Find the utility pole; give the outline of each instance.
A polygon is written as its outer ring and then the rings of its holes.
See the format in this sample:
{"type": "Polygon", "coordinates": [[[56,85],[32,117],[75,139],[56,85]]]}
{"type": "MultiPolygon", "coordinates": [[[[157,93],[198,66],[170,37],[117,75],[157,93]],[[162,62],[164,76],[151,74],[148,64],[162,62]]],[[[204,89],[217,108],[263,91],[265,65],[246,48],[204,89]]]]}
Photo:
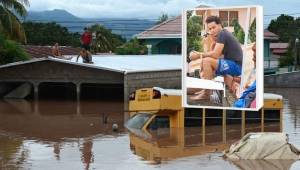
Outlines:
{"type": "Polygon", "coordinates": [[[299,42],[299,40],[296,36],[295,43],[295,53],[294,66],[294,71],[298,70],[297,69],[297,63],[298,63],[297,59],[298,55],[297,57],[298,51],[298,45],[297,45],[299,42]]]}

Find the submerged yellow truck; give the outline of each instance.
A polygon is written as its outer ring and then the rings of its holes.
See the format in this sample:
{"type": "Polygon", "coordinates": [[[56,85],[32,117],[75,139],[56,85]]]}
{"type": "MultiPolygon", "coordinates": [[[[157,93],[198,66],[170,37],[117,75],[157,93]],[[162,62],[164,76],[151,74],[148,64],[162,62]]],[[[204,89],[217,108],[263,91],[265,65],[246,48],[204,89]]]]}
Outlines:
{"type": "Polygon", "coordinates": [[[181,90],[169,89],[165,89],[157,87],[152,88],[145,88],[136,90],[134,93],[130,94],[129,101],[129,115],[130,117],[126,124],[126,128],[137,129],[143,129],[172,128],[176,128],[196,126],[204,126],[207,124],[220,124],[224,125],[232,123],[240,123],[243,131],[243,129],[245,134],[246,128],[245,130],[246,123],[259,122],[262,124],[262,131],[264,131],[264,123],[277,121],[281,123],[278,131],[282,131],[282,119],[283,99],[281,95],[266,93],[264,95],[264,107],[258,111],[245,111],[218,109],[207,109],[183,108],[181,101],[181,90]]]}

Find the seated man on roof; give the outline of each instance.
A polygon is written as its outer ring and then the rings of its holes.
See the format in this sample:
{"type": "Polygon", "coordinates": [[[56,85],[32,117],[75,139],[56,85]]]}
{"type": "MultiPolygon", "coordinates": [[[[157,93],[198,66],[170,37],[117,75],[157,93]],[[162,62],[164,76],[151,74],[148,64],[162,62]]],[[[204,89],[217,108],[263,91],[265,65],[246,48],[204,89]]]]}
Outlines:
{"type": "MultiPolygon", "coordinates": [[[[243,58],[243,52],[240,44],[236,38],[232,34],[222,27],[220,18],[216,16],[209,16],[206,20],[207,25],[208,29],[208,33],[216,39],[216,43],[212,51],[206,52],[191,52],[189,58],[192,60],[202,58],[203,66],[200,74],[202,79],[207,79],[211,80],[216,76],[222,75],[224,78],[225,84],[231,88],[233,80],[233,77],[241,75],[241,71],[243,58]]],[[[209,99],[211,91],[209,90],[202,90],[203,91],[197,93],[189,99],[196,100],[209,99]]]]}
{"type": "Polygon", "coordinates": [[[68,57],[62,55],[59,48],[59,44],[58,43],[54,43],[56,44],[52,47],[52,56],[58,58],[68,60],[72,59],[72,56],[68,57]]]}
{"type": "Polygon", "coordinates": [[[63,57],[61,53],[59,48],[59,44],[57,43],[56,42],[52,48],[52,55],[53,57],[62,58],[63,57]]]}
{"type": "Polygon", "coordinates": [[[77,63],[80,56],[82,57],[83,64],[84,63],[93,64],[92,60],[92,56],[91,53],[84,48],[82,48],[82,49],[77,57],[76,61],[77,63]]]}

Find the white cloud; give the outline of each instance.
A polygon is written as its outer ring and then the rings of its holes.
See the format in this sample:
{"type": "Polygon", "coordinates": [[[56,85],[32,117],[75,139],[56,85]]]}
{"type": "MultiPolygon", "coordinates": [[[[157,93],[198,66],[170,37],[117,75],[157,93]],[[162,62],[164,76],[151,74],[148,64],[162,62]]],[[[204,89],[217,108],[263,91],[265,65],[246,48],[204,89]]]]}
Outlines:
{"type": "Polygon", "coordinates": [[[183,8],[191,8],[200,4],[197,0],[143,0],[145,1],[137,0],[82,0],[42,0],[44,1],[36,0],[30,0],[31,5],[29,10],[40,11],[45,10],[60,9],[64,9],[68,11],[77,16],[87,18],[111,17],[130,18],[157,18],[162,12],[166,13],[170,15],[177,15],[181,12],[183,8]]]}
{"type": "Polygon", "coordinates": [[[33,10],[37,11],[58,9],[63,9],[68,11],[77,16],[87,18],[99,18],[106,17],[113,18],[111,17],[126,18],[157,18],[162,12],[166,13],[170,15],[177,15],[181,13],[182,9],[187,8],[192,8],[197,6],[201,4],[213,6],[222,6],[245,5],[251,5],[258,4],[263,5],[265,10],[265,14],[290,13],[294,12],[299,11],[300,1],[298,0],[274,0],[270,1],[252,0],[30,0],[30,4],[29,10],[33,10]]]}

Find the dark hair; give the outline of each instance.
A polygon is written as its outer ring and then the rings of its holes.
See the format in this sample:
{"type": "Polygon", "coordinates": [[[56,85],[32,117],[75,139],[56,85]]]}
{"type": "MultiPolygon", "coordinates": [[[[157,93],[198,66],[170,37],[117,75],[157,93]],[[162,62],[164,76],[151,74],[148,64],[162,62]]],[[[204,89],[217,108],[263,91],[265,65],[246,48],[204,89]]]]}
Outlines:
{"type": "Polygon", "coordinates": [[[221,21],[219,17],[217,16],[209,16],[208,18],[207,16],[206,23],[208,24],[212,22],[215,22],[217,24],[221,24],[221,21]]]}
{"type": "Polygon", "coordinates": [[[84,27],[84,30],[87,30],[87,27],[84,27]]]}

